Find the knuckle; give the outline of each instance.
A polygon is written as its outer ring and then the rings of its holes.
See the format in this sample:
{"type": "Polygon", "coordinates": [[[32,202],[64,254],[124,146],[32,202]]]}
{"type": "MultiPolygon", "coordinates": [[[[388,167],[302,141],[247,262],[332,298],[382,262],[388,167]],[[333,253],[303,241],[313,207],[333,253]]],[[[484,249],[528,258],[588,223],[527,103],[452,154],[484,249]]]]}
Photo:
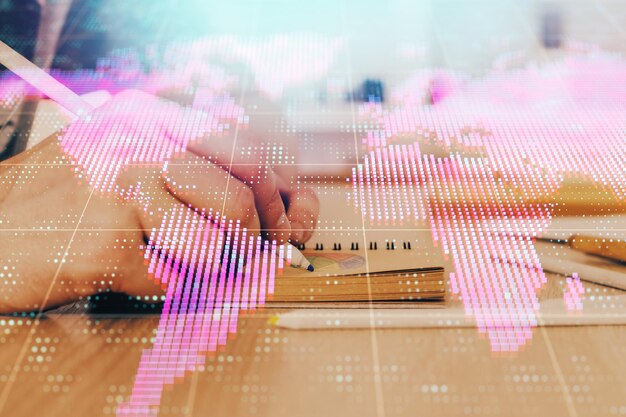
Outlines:
{"type": "Polygon", "coordinates": [[[278,188],[274,188],[270,198],[267,201],[265,208],[269,213],[274,214],[278,217],[284,212],[284,206],[278,188]]]}
{"type": "Polygon", "coordinates": [[[255,205],[254,194],[250,188],[242,184],[238,186],[234,193],[231,212],[235,215],[235,217],[241,220],[245,220],[249,217],[255,215],[255,205]]]}
{"type": "Polygon", "coordinates": [[[305,188],[301,191],[305,196],[305,198],[311,202],[315,208],[319,208],[319,198],[313,189],[309,188],[305,188]]]}

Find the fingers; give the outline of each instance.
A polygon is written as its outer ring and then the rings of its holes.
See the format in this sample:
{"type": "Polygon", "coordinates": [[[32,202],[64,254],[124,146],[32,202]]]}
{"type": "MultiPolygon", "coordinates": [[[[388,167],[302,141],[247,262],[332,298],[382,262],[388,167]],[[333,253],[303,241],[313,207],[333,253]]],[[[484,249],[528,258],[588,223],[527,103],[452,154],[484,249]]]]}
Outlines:
{"type": "Polygon", "coordinates": [[[291,232],[291,227],[279,192],[277,176],[270,165],[272,158],[272,150],[270,146],[261,144],[255,139],[246,135],[240,135],[237,140],[224,138],[200,140],[189,145],[189,150],[210,160],[238,179],[252,190],[256,208],[259,218],[261,227],[266,233],[266,237],[271,240],[275,240],[280,244],[284,243],[289,239],[291,232]]]}
{"type": "Polygon", "coordinates": [[[316,227],[319,214],[319,201],[315,193],[309,188],[302,188],[290,193],[289,198],[289,207],[287,215],[291,225],[291,232],[290,239],[293,244],[304,243],[310,239],[316,227]]]}
{"type": "MultiPolygon", "coordinates": [[[[263,185],[257,183],[257,186],[251,186],[255,197],[255,201],[261,222],[261,226],[266,233],[269,240],[274,240],[280,244],[284,243],[288,240],[291,233],[291,226],[286,213],[284,205],[274,177],[271,182],[263,185]]],[[[261,173],[260,175],[274,176],[269,170],[261,173]]]]}
{"type": "MultiPolygon", "coordinates": [[[[249,208],[249,193],[245,187],[251,190],[258,220],[266,238],[281,244],[286,242],[291,236],[291,225],[279,191],[278,176],[272,166],[279,165],[280,170],[291,169],[290,177],[295,170],[284,165],[290,153],[288,144],[261,143],[255,136],[242,131],[232,137],[206,138],[193,141],[187,145],[187,149],[220,167],[239,181],[233,183],[233,178],[219,174],[213,169],[206,171],[215,181],[203,184],[200,175],[196,176],[195,191],[205,187],[222,186],[221,191],[226,190],[226,200],[222,210],[224,215],[239,219],[251,229],[256,229],[254,211],[249,208]]],[[[167,188],[178,198],[197,207],[216,204],[215,197],[219,198],[219,192],[212,191],[204,196],[194,195],[189,188],[171,186],[167,188]]],[[[185,182],[193,181],[194,176],[172,167],[171,177],[178,176],[185,176],[185,182]]],[[[310,221],[300,217],[308,217],[301,213],[295,217],[304,222],[303,228],[306,230],[310,221]]],[[[178,133],[169,127],[167,132],[175,138],[178,133]]]]}
{"type": "Polygon", "coordinates": [[[197,209],[203,210],[207,213],[220,214],[230,220],[237,221],[252,234],[259,234],[261,227],[255,204],[255,199],[252,189],[236,178],[232,177],[224,170],[218,166],[194,154],[187,153],[184,158],[178,158],[168,163],[164,168],[162,174],[167,190],[180,201],[197,209]]]}
{"type": "MultiPolygon", "coordinates": [[[[150,279],[119,281],[115,289],[132,295],[151,296],[166,288],[169,279],[189,270],[203,269],[207,263],[213,262],[215,254],[220,254],[224,246],[232,244],[234,240],[227,240],[224,231],[233,229],[233,224],[223,217],[217,219],[217,214],[221,208],[221,202],[207,200],[199,201],[194,204],[182,201],[168,191],[161,167],[134,166],[127,169],[118,181],[123,190],[130,190],[133,183],[139,187],[129,200],[133,205],[145,240],[148,244],[144,250],[143,256],[139,256],[150,279]],[[212,255],[201,256],[206,248],[217,242],[212,255]],[[226,238],[217,239],[218,235],[226,238]],[[173,270],[171,265],[177,265],[173,270]],[[157,288],[151,288],[157,283],[157,288]]],[[[187,183],[181,185],[173,179],[169,179],[173,188],[181,189],[180,194],[198,198],[193,191],[193,183],[186,189],[187,183]]],[[[181,169],[190,166],[185,164],[181,169]]]]}
{"type": "Polygon", "coordinates": [[[109,244],[104,238],[111,232],[104,232],[99,235],[91,232],[84,232],[76,235],[73,244],[81,248],[80,258],[84,262],[89,262],[89,269],[99,272],[85,287],[83,275],[78,273],[73,276],[63,277],[66,284],[71,283],[73,277],[75,285],[72,298],[77,299],[82,296],[105,291],[107,287],[114,292],[124,293],[134,297],[137,296],[144,300],[156,301],[161,299],[163,291],[160,285],[156,285],[149,277],[142,252],[139,248],[144,244],[143,233],[135,231],[116,232],[114,245],[109,244]],[[102,281],[102,271],[111,271],[108,281],[102,281]],[[90,248],[93,256],[87,256],[84,248],[90,248]],[[76,284],[83,282],[83,287],[77,287],[76,284]]]}

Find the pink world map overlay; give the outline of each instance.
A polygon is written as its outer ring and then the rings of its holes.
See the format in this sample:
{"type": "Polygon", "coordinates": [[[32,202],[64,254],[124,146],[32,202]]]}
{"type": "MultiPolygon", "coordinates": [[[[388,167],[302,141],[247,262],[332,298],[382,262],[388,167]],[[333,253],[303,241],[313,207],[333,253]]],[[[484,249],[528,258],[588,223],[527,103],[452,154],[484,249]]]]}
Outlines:
{"type": "MultiPolygon", "coordinates": [[[[207,354],[226,344],[228,337],[236,332],[239,311],[253,311],[264,304],[267,296],[273,292],[275,276],[283,270],[285,257],[289,263],[290,256],[283,247],[248,234],[245,228],[219,214],[195,209],[179,202],[163,214],[160,227],[152,230],[144,255],[150,273],[156,284],[166,289],[165,300],[153,346],[143,352],[130,398],[118,407],[117,414],[121,416],[156,415],[163,388],[204,364],[207,354]]],[[[203,112],[201,104],[191,108],[183,108],[136,90],[127,90],[106,103],[89,116],[73,123],[60,134],[60,143],[69,157],[82,168],[76,170],[79,175],[85,174],[90,185],[98,192],[115,195],[148,211],[153,199],[140,182],[122,189],[116,181],[120,173],[126,166],[159,163],[165,165],[168,159],[186,150],[190,141],[210,133],[214,135],[233,124],[245,124],[247,119],[240,108],[227,98],[203,112]]]]}
{"type": "MultiPolygon", "coordinates": [[[[541,66],[531,64],[521,69],[509,71],[498,70],[474,80],[445,71],[419,73],[393,95],[395,100],[390,106],[364,105],[359,109],[363,120],[375,125],[362,141],[369,151],[362,164],[352,170],[353,203],[363,210],[370,222],[404,224],[428,220],[432,227],[433,238],[452,259],[455,271],[450,273],[451,291],[462,298],[467,314],[475,318],[479,331],[488,335],[493,351],[517,351],[531,338],[539,306],[537,293],[547,280],[532,242],[549,226],[555,207],[549,198],[556,195],[565,177],[596,181],[599,192],[611,193],[617,203],[623,203],[626,195],[626,62],[621,56],[592,49],[583,53],[570,54],[554,63],[541,66]],[[417,137],[449,154],[445,158],[422,153],[419,144],[393,144],[417,137]],[[434,73],[439,82],[426,82],[434,73]],[[433,104],[423,104],[425,97],[430,98],[433,104]]],[[[573,270],[573,276],[568,278],[564,301],[569,310],[582,309],[582,284],[573,270]]]]}
{"type": "MultiPolygon", "coordinates": [[[[527,67],[512,71],[496,71],[474,81],[450,72],[421,73],[394,94],[391,106],[364,105],[360,110],[362,119],[377,124],[363,139],[369,153],[352,175],[353,201],[372,223],[430,221],[434,239],[453,260],[455,269],[450,278],[451,291],[461,296],[468,314],[475,318],[480,333],[486,333],[494,351],[517,351],[531,338],[538,308],[537,293],[546,280],[532,242],[548,226],[555,207],[549,203],[528,203],[529,198],[555,194],[566,174],[597,180],[620,201],[624,201],[626,183],[625,148],[626,62],[622,57],[594,50],[565,57],[551,65],[527,67]],[[416,137],[424,135],[450,153],[439,158],[422,151],[416,137]],[[437,83],[425,83],[423,78],[436,76],[437,83]],[[433,104],[423,104],[423,96],[430,95],[433,104]],[[472,205],[455,196],[471,197],[472,205]]],[[[143,352],[130,398],[118,408],[118,415],[157,415],[163,388],[204,363],[206,354],[224,345],[236,329],[239,312],[262,306],[283,266],[280,248],[247,235],[247,230],[215,213],[199,212],[181,204],[164,215],[161,227],[152,231],[144,254],[154,280],[166,287],[167,295],[153,347],[143,352]]],[[[217,99],[208,88],[202,102],[182,111],[136,92],[126,93],[128,98],[102,107],[88,120],[76,121],[61,134],[61,143],[70,158],[79,164],[93,189],[148,207],[151,200],[139,182],[125,190],[116,185],[116,177],[126,164],[163,162],[184,149],[195,138],[224,128],[229,123],[247,123],[247,116],[230,100],[217,99]]],[[[580,280],[574,274],[567,282],[566,302],[569,309],[582,309],[580,280]]]]}
{"type": "MultiPolygon", "coordinates": [[[[168,159],[184,152],[191,141],[206,135],[218,136],[224,130],[248,124],[248,118],[227,91],[237,79],[206,63],[216,50],[227,50],[250,65],[256,75],[258,88],[269,97],[277,98],[289,84],[325,73],[340,45],[337,40],[312,34],[302,34],[297,36],[277,35],[254,45],[229,36],[168,45],[156,70],[145,73],[132,50],[103,59],[95,71],[51,72],[53,76],[77,92],[104,90],[118,95],[87,116],[77,120],[59,134],[60,144],[72,161],[81,167],[77,172],[78,177],[85,176],[94,191],[115,196],[149,211],[152,198],[140,181],[123,189],[116,181],[126,166],[165,164],[168,159]],[[166,94],[172,90],[183,90],[190,84],[196,85],[194,99],[188,108],[181,108],[144,92],[166,94]],[[316,65],[307,65],[301,54],[311,55],[303,45],[313,48],[316,65]],[[267,60],[267,54],[272,54],[280,59],[267,60]],[[143,90],[128,90],[129,86],[143,90]]],[[[158,414],[163,388],[204,363],[207,352],[217,351],[236,330],[239,311],[252,311],[263,305],[273,290],[275,277],[291,259],[291,252],[257,236],[249,236],[246,229],[217,213],[199,211],[182,203],[163,214],[161,228],[152,230],[144,255],[156,283],[166,288],[166,297],[153,347],[143,352],[130,398],[117,409],[117,416],[144,416],[158,414]]],[[[14,106],[24,95],[35,96],[41,95],[12,74],[4,74],[0,83],[0,102],[4,105],[14,106]]]]}

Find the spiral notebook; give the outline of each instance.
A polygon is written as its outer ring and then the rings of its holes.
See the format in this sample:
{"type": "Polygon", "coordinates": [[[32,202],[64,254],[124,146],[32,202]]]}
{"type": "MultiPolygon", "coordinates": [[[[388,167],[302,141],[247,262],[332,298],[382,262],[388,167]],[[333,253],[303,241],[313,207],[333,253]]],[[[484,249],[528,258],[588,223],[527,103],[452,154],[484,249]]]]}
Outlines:
{"type": "Polygon", "coordinates": [[[444,301],[446,292],[446,285],[442,263],[437,261],[436,257],[419,246],[419,242],[413,239],[384,239],[382,231],[379,236],[362,242],[354,241],[314,242],[299,248],[315,268],[314,273],[288,266],[276,280],[272,302],[325,302],[392,301],[408,302],[429,301],[444,301]]]}

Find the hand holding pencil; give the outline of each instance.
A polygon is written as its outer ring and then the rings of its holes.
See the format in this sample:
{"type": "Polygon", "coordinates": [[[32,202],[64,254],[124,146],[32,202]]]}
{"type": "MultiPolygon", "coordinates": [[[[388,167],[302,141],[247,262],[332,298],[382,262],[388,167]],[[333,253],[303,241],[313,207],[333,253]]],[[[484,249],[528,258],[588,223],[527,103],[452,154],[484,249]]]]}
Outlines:
{"type": "MultiPolygon", "coordinates": [[[[16,228],[26,228],[38,222],[63,225],[68,222],[69,213],[81,213],[79,222],[112,231],[96,237],[77,232],[72,235],[71,244],[77,247],[89,247],[84,256],[66,253],[58,264],[48,261],[60,253],[56,236],[30,234],[0,248],[0,258],[13,260],[19,267],[13,272],[20,283],[4,293],[0,303],[0,312],[41,311],[93,293],[112,291],[150,298],[161,296],[163,289],[148,278],[148,271],[143,257],[137,255],[137,248],[145,245],[153,230],[161,230],[164,219],[182,212],[201,223],[207,220],[203,213],[217,213],[244,228],[250,237],[261,233],[278,244],[302,243],[309,239],[317,222],[319,203],[314,192],[304,185],[284,192],[267,152],[272,147],[258,144],[261,133],[236,136],[236,147],[244,149],[264,148],[263,152],[235,152],[235,136],[210,138],[210,119],[199,110],[190,110],[137,90],[124,90],[96,109],[71,90],[0,41],[0,62],[64,108],[80,117],[59,135],[52,135],[35,147],[16,156],[0,165],[0,195],[2,199],[2,222],[16,228]],[[29,178],[28,187],[14,187],[17,166],[30,165],[54,166],[54,173],[42,169],[29,178]],[[123,166],[127,160],[125,155],[133,155],[134,166],[118,171],[101,168],[105,166],[123,166]],[[90,175],[88,182],[78,182],[75,163],[90,175]],[[193,126],[194,135],[181,131],[181,126],[193,126]],[[114,277],[105,281],[100,278],[115,269],[114,277]],[[74,160],[74,164],[54,164],[68,159],[74,160]],[[117,204],[120,195],[129,204],[117,204]],[[37,248],[38,257],[30,257],[33,248],[37,248]],[[176,151],[182,142],[187,146],[181,151],[176,151]]],[[[313,267],[294,249],[290,263],[310,271],[313,267]]]]}

